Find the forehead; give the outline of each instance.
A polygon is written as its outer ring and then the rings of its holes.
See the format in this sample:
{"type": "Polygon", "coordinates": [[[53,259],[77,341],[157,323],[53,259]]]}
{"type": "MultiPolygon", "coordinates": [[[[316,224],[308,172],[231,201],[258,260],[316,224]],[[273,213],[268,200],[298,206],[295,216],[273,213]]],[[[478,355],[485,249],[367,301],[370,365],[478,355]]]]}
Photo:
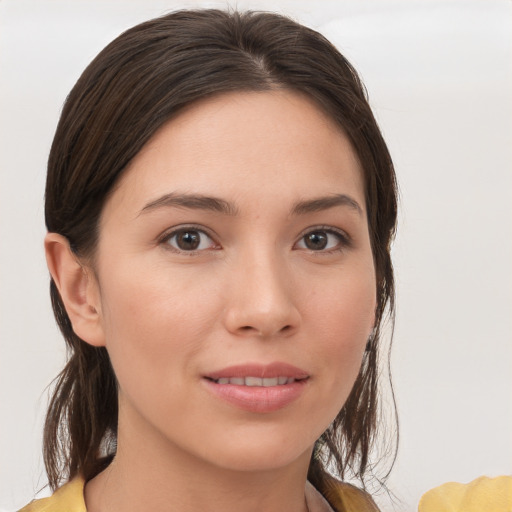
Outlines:
{"type": "Polygon", "coordinates": [[[164,192],[178,191],[230,196],[240,199],[245,196],[254,198],[255,191],[285,201],[287,195],[321,195],[329,192],[350,193],[358,197],[360,204],[364,205],[364,193],[361,167],[350,142],[340,127],[318,107],[314,101],[302,94],[285,90],[260,92],[240,92],[223,94],[193,103],[162,127],[134,158],[122,177],[114,195],[134,203],[140,203],[164,192]]]}

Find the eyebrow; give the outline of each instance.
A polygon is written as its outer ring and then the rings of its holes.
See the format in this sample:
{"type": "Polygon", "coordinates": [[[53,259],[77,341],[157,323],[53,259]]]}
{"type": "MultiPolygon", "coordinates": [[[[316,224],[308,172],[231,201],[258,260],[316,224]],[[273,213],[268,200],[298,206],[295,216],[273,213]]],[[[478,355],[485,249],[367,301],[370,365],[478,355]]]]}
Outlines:
{"type": "Polygon", "coordinates": [[[142,213],[162,207],[180,207],[190,209],[196,209],[216,212],[232,216],[237,215],[238,211],[236,206],[222,199],[214,197],[195,194],[182,194],[170,193],[164,195],[157,199],[150,202],[144,206],[140,213],[142,213]]]}
{"type": "MultiPolygon", "coordinates": [[[[236,216],[239,212],[237,206],[220,198],[198,194],[174,193],[168,193],[146,204],[141,211],[140,214],[162,207],[180,207],[190,209],[196,209],[215,212],[231,216],[236,216]]],[[[321,211],[340,206],[346,206],[361,215],[363,214],[362,208],[356,200],[349,196],[344,194],[336,194],[334,195],[321,197],[300,201],[294,204],[291,211],[292,215],[302,215],[321,211]]]]}
{"type": "Polygon", "coordinates": [[[309,200],[300,201],[293,206],[292,210],[292,214],[299,215],[321,211],[340,206],[346,206],[355,211],[362,216],[363,210],[357,201],[348,195],[342,194],[336,194],[334,195],[316,198],[309,200]]]}

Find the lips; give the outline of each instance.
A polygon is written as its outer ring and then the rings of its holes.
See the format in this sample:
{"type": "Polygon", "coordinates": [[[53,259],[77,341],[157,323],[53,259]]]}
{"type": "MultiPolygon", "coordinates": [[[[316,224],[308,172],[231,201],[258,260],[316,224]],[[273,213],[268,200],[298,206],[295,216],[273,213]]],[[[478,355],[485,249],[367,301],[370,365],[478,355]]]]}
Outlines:
{"type": "MultiPolygon", "coordinates": [[[[283,379],[303,380],[309,377],[308,372],[290,364],[279,362],[275,362],[270,364],[249,364],[233,366],[209,373],[205,377],[214,381],[218,381],[221,379],[249,379],[250,384],[244,383],[247,385],[265,385],[262,380],[260,384],[254,384],[254,379],[269,379],[278,379],[277,385],[285,383],[283,379]]],[[[236,382],[231,382],[232,384],[245,385],[238,381],[236,382]]]]}
{"type": "Polygon", "coordinates": [[[306,371],[289,364],[277,362],[268,365],[252,364],[234,366],[210,373],[204,376],[203,381],[209,391],[222,400],[236,407],[250,412],[263,413],[273,412],[288,406],[302,395],[310,376],[306,371]]]}

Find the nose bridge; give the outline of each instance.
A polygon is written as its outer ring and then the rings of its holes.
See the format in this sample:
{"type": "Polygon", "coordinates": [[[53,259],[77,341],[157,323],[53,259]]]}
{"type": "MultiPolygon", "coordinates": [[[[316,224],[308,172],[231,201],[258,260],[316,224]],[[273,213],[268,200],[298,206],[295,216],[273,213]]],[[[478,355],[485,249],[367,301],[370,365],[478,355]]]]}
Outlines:
{"type": "Polygon", "coordinates": [[[236,278],[232,284],[230,305],[227,315],[227,322],[229,330],[239,333],[254,334],[265,336],[270,336],[278,334],[291,333],[298,324],[299,316],[295,303],[293,293],[293,283],[286,260],[278,252],[274,247],[267,245],[263,247],[261,245],[257,248],[239,255],[236,264],[236,278]]]}

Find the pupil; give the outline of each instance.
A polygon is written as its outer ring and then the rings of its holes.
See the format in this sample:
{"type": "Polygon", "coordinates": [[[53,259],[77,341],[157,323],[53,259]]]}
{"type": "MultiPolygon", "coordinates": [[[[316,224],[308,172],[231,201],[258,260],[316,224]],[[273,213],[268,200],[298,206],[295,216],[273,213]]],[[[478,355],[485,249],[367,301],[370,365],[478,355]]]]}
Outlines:
{"type": "Polygon", "coordinates": [[[313,232],[305,236],[305,242],[307,247],[312,250],[317,250],[325,248],[327,244],[327,237],[325,233],[321,232],[313,232]]]}
{"type": "Polygon", "coordinates": [[[198,233],[193,231],[185,231],[178,235],[177,240],[177,244],[181,249],[186,250],[192,250],[197,249],[200,243],[200,237],[198,233]]]}

